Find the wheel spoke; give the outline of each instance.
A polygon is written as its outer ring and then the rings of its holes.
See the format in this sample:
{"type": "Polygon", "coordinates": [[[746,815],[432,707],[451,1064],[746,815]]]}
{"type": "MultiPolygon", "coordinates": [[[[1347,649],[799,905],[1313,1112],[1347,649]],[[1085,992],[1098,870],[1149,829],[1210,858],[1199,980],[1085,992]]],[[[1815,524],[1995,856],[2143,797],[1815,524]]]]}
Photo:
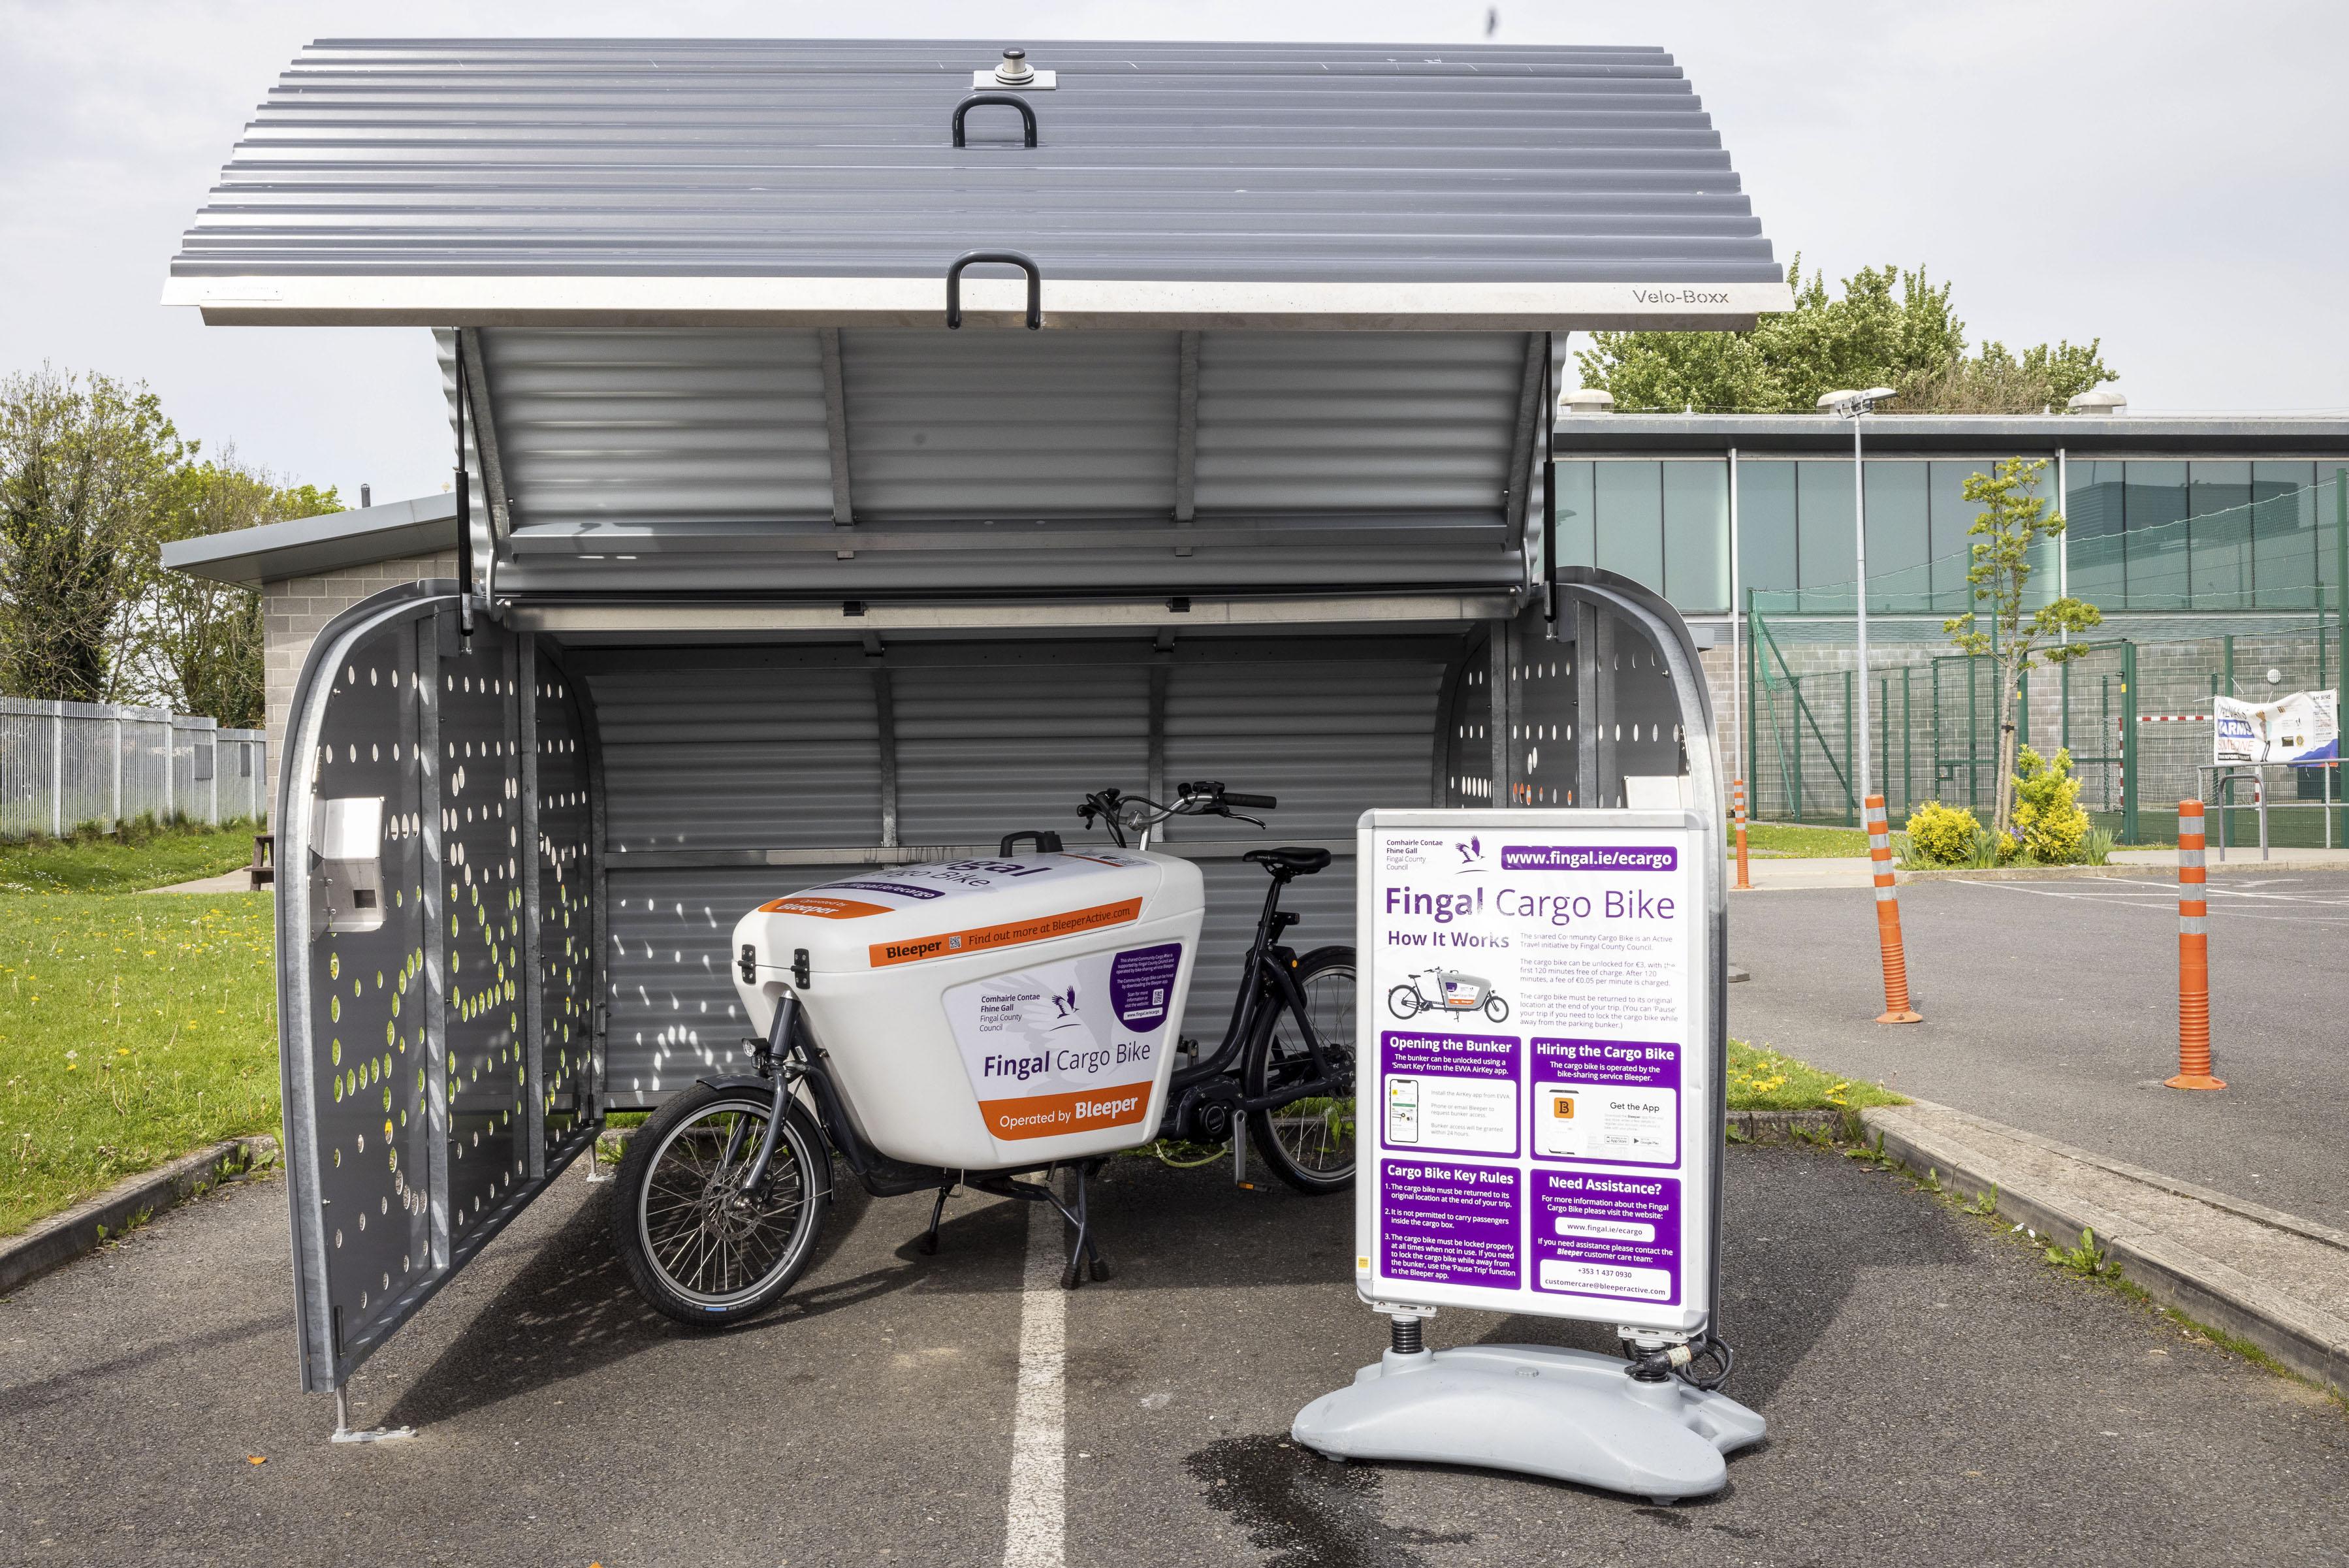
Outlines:
{"type": "Polygon", "coordinates": [[[811,1190],[801,1135],[779,1137],[765,1191],[755,1205],[738,1206],[741,1178],[766,1135],[769,1114],[740,1104],[720,1104],[672,1131],[657,1155],[638,1199],[638,1231],[646,1258],[679,1295],[713,1305],[745,1296],[776,1275],[803,1248],[811,1224],[811,1190]]]}

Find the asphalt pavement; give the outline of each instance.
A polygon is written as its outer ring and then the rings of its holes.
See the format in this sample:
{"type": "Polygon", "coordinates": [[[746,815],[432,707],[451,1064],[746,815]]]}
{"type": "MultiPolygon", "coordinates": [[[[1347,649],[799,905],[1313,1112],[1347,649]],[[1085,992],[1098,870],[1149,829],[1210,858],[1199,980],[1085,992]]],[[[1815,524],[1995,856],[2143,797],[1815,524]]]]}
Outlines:
{"type": "Polygon", "coordinates": [[[1730,991],[1731,1032],[1844,1075],[1866,1078],[2243,1199],[2337,1226],[2349,1212],[2349,1161],[2343,1158],[2342,1115],[2349,1101],[2343,1015],[2349,1000],[2349,872],[2231,873],[2209,881],[2212,1049],[2226,1091],[2198,1093],[2163,1087],[2177,1067],[2178,915],[2174,884],[2122,878],[1914,883],[1899,888],[1908,971],[1924,1024],[1882,1027],[1882,969],[1868,887],[1737,893],[1730,900],[1730,957],[1753,976],[1730,991]]]}
{"type": "MultiPolygon", "coordinates": [[[[1066,1299],[1064,1561],[1109,1568],[1233,1563],[1288,1568],[1460,1568],[1486,1564],[1851,1564],[2340,1563],[2349,1503],[2349,1419],[2330,1401],[2183,1335],[2143,1306],[2052,1269],[2004,1231],[1830,1151],[1735,1147],[1728,1153],[1724,1332],[1741,1355],[1732,1391],[1769,1417],[1768,1443],[1732,1458],[1723,1496],[1668,1510],[1547,1481],[1434,1467],[1335,1465],[1286,1444],[1294,1411],[1377,1355],[1384,1325],[1351,1297],[1350,1204],[1234,1189],[1226,1170],[1118,1161],[1095,1193],[1116,1277],[1066,1299]]],[[[652,1315],[630,1294],[606,1241],[606,1192],[567,1175],[360,1372],[356,1416],[421,1428],[400,1445],[332,1447],[332,1402],[295,1392],[283,1186],[274,1179],[226,1189],[0,1302],[0,1559],[30,1563],[786,1565],[1004,1563],[1027,1211],[994,1199],[957,1199],[935,1260],[912,1250],[927,1210],[920,1198],[836,1207],[827,1252],[781,1309],[731,1334],[692,1333],[652,1315]]],[[[1604,1343],[1583,1325],[1447,1311],[1428,1326],[1431,1342],[1604,1343]]]]}

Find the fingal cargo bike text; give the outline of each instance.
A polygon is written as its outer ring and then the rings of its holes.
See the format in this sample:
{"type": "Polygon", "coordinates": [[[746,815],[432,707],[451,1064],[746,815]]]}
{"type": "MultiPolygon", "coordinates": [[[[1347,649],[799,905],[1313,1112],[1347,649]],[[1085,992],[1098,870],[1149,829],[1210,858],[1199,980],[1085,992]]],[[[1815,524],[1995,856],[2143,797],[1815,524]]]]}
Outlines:
{"type": "Polygon", "coordinates": [[[1170,805],[1106,789],[1085,798],[1080,817],[1107,827],[1114,847],[1066,849],[1056,833],[1010,835],[996,857],[885,868],[772,900],[745,916],[734,930],[737,989],[761,1037],[751,1041],[756,1076],[705,1079],[654,1114],[631,1139],[613,1200],[616,1246],[634,1283],[655,1307],[684,1322],[716,1324],[742,1320],[780,1298],[807,1265],[830,1205],[833,1154],[876,1197],[935,1191],[925,1251],[935,1251],[945,1200],[957,1185],[1055,1206],[1073,1230],[1062,1285],[1110,1272],[1089,1231],[1087,1181],[1112,1155],[1163,1137],[1211,1141],[1239,1136],[1239,1122],[1276,1175],[1309,1194],[1348,1189],[1354,1164],[1353,949],[1332,945],[1299,956],[1278,939],[1302,918],[1278,908],[1284,887],[1330,864],[1328,850],[1273,847],[1247,853],[1271,878],[1224,1038],[1213,1051],[1178,1068],[1179,1032],[1204,917],[1201,876],[1192,861],[1149,852],[1149,829],[1176,815],[1261,822],[1234,808],[1272,809],[1278,802],[1207,782],[1183,784],[1170,805]],[[1063,1168],[1073,1174],[1073,1196],[1065,1201],[1049,1179],[1063,1168]]]}

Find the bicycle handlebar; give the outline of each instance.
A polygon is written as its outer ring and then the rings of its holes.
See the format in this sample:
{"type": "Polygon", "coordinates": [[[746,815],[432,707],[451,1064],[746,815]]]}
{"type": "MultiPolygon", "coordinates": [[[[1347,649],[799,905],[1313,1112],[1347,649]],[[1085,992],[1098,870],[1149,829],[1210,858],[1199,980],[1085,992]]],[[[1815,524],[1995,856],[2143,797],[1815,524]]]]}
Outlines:
{"type": "Polygon", "coordinates": [[[1079,809],[1079,817],[1090,826],[1098,818],[1122,846],[1129,831],[1141,831],[1176,815],[1216,815],[1262,826],[1264,823],[1234,811],[1234,807],[1261,810],[1276,809],[1278,797],[1227,792],[1219,781],[1197,781],[1177,784],[1177,799],[1171,805],[1164,805],[1111,787],[1086,796],[1079,809]]]}

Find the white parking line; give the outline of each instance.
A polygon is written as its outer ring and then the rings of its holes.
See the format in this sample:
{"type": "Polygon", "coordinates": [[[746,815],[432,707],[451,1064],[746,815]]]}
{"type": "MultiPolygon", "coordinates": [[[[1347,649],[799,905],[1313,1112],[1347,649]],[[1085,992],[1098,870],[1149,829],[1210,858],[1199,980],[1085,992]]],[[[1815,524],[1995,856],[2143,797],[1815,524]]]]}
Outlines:
{"type": "MultiPolygon", "coordinates": [[[[2216,911],[2223,909],[2229,919],[2264,919],[2300,924],[2349,924],[2349,915],[2328,912],[2349,908],[2349,895],[2325,891],[2286,892],[2264,890],[2287,886],[2288,877],[2254,886],[2227,887],[2214,880],[2207,885],[2207,898],[2216,911]],[[2308,909],[2307,913],[2285,912],[2293,907],[2308,909]]],[[[2168,912],[2175,910],[2178,891],[2172,883],[2125,882],[2116,878],[2097,888],[2075,883],[2068,887],[2045,887],[2019,882],[1982,882],[1961,880],[1962,886],[2168,912]]]]}
{"type": "Polygon", "coordinates": [[[1065,1250],[1063,1220],[1049,1203],[1030,1203],[1021,1301],[1019,1351],[1003,1568],[1063,1568],[1065,1554],[1065,1295],[1060,1282],[1065,1250]]]}

